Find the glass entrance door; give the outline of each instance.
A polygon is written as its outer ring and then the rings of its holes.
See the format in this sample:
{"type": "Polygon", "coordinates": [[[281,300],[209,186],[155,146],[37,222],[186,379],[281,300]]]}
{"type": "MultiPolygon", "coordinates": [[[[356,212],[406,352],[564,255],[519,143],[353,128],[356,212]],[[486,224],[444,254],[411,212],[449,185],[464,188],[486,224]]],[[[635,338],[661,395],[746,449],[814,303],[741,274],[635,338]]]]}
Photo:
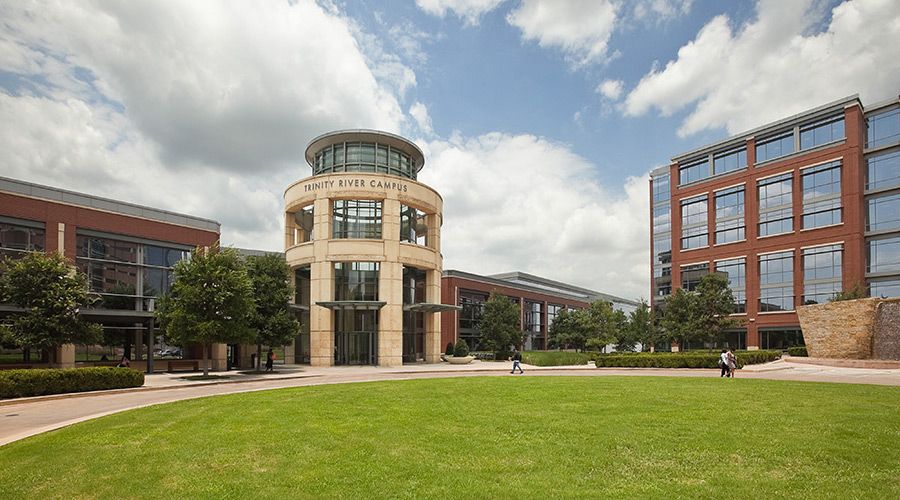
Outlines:
{"type": "Polygon", "coordinates": [[[344,310],[335,312],[335,365],[377,365],[378,340],[377,327],[378,312],[365,310],[344,310]]]}

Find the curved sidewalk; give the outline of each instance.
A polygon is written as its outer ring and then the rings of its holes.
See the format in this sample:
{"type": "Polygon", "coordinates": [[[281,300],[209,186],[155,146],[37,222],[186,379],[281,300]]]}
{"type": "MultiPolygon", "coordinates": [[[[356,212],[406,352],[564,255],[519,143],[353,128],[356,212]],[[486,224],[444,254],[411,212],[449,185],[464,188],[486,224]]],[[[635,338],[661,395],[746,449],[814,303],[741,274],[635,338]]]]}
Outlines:
{"type": "MultiPolygon", "coordinates": [[[[471,376],[509,376],[509,363],[488,362],[462,366],[434,365],[416,365],[393,368],[365,367],[338,367],[322,368],[291,366],[272,376],[247,376],[243,379],[235,374],[233,379],[214,382],[186,382],[182,376],[161,374],[148,376],[144,387],[117,391],[105,391],[3,401],[0,405],[0,445],[83,421],[130,409],[192,398],[292,387],[372,381],[471,376]]],[[[857,369],[798,364],[781,361],[748,367],[738,372],[738,378],[872,384],[900,386],[900,370],[857,369]]],[[[718,377],[719,370],[691,369],[647,369],[575,367],[536,367],[525,365],[526,375],[563,376],[645,376],[718,377]]]]}

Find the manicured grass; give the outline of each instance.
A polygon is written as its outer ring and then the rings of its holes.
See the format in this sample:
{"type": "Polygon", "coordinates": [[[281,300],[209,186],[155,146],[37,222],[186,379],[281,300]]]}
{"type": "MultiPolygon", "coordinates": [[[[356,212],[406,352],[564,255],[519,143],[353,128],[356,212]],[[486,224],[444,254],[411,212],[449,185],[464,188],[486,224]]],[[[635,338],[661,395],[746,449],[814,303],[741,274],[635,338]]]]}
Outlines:
{"type": "Polygon", "coordinates": [[[771,498],[900,498],[900,388],[737,379],[602,377],[538,377],[520,376],[399,381],[286,389],[192,400],[135,410],[84,423],[0,447],[0,490],[6,498],[137,497],[184,498],[449,498],[597,498],[612,497],[771,498]]]}
{"type": "Polygon", "coordinates": [[[594,353],[559,351],[526,351],[522,353],[524,363],[535,366],[559,366],[586,365],[593,357],[594,353]]]}

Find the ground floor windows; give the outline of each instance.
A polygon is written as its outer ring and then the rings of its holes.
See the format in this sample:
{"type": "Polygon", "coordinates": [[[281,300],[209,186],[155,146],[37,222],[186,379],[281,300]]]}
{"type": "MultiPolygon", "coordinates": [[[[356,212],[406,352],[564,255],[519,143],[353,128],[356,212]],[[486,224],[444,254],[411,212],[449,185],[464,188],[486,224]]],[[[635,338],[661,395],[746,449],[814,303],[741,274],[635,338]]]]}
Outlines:
{"type": "Polygon", "coordinates": [[[798,328],[781,328],[779,329],[760,329],[758,333],[760,341],[759,345],[760,349],[785,350],[790,347],[801,346],[805,345],[801,330],[798,328]]]}
{"type": "Polygon", "coordinates": [[[378,311],[345,309],[334,312],[334,365],[376,365],[378,361],[378,311]]]}
{"type": "Polygon", "coordinates": [[[900,297],[900,278],[894,278],[896,279],[876,280],[869,281],[869,297],[880,297],[885,298],[900,297]]]}
{"type": "MultiPolygon", "coordinates": [[[[425,312],[403,310],[403,347],[402,357],[404,363],[425,362],[425,312]]],[[[403,306],[426,302],[426,270],[403,266],[403,306]]]]}
{"type": "MultiPolygon", "coordinates": [[[[682,350],[698,350],[721,349],[747,349],[747,334],[745,329],[736,329],[730,330],[724,332],[714,340],[707,342],[697,342],[683,341],[682,350]]],[[[663,349],[658,348],[654,350],[659,351],[663,349]]]]}

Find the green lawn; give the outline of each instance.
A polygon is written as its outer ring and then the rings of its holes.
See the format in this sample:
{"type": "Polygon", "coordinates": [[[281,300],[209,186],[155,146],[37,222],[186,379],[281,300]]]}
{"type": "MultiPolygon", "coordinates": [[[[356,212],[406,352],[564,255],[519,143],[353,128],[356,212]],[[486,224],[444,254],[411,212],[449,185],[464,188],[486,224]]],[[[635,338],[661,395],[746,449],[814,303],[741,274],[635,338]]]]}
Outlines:
{"type": "Polygon", "coordinates": [[[135,410],[84,423],[0,447],[0,488],[4,498],[139,497],[182,498],[371,498],[587,498],[616,497],[767,498],[771,497],[900,498],[900,388],[889,387],[733,379],[606,377],[538,377],[522,376],[419,380],[309,387],[198,399],[135,410]]]}

